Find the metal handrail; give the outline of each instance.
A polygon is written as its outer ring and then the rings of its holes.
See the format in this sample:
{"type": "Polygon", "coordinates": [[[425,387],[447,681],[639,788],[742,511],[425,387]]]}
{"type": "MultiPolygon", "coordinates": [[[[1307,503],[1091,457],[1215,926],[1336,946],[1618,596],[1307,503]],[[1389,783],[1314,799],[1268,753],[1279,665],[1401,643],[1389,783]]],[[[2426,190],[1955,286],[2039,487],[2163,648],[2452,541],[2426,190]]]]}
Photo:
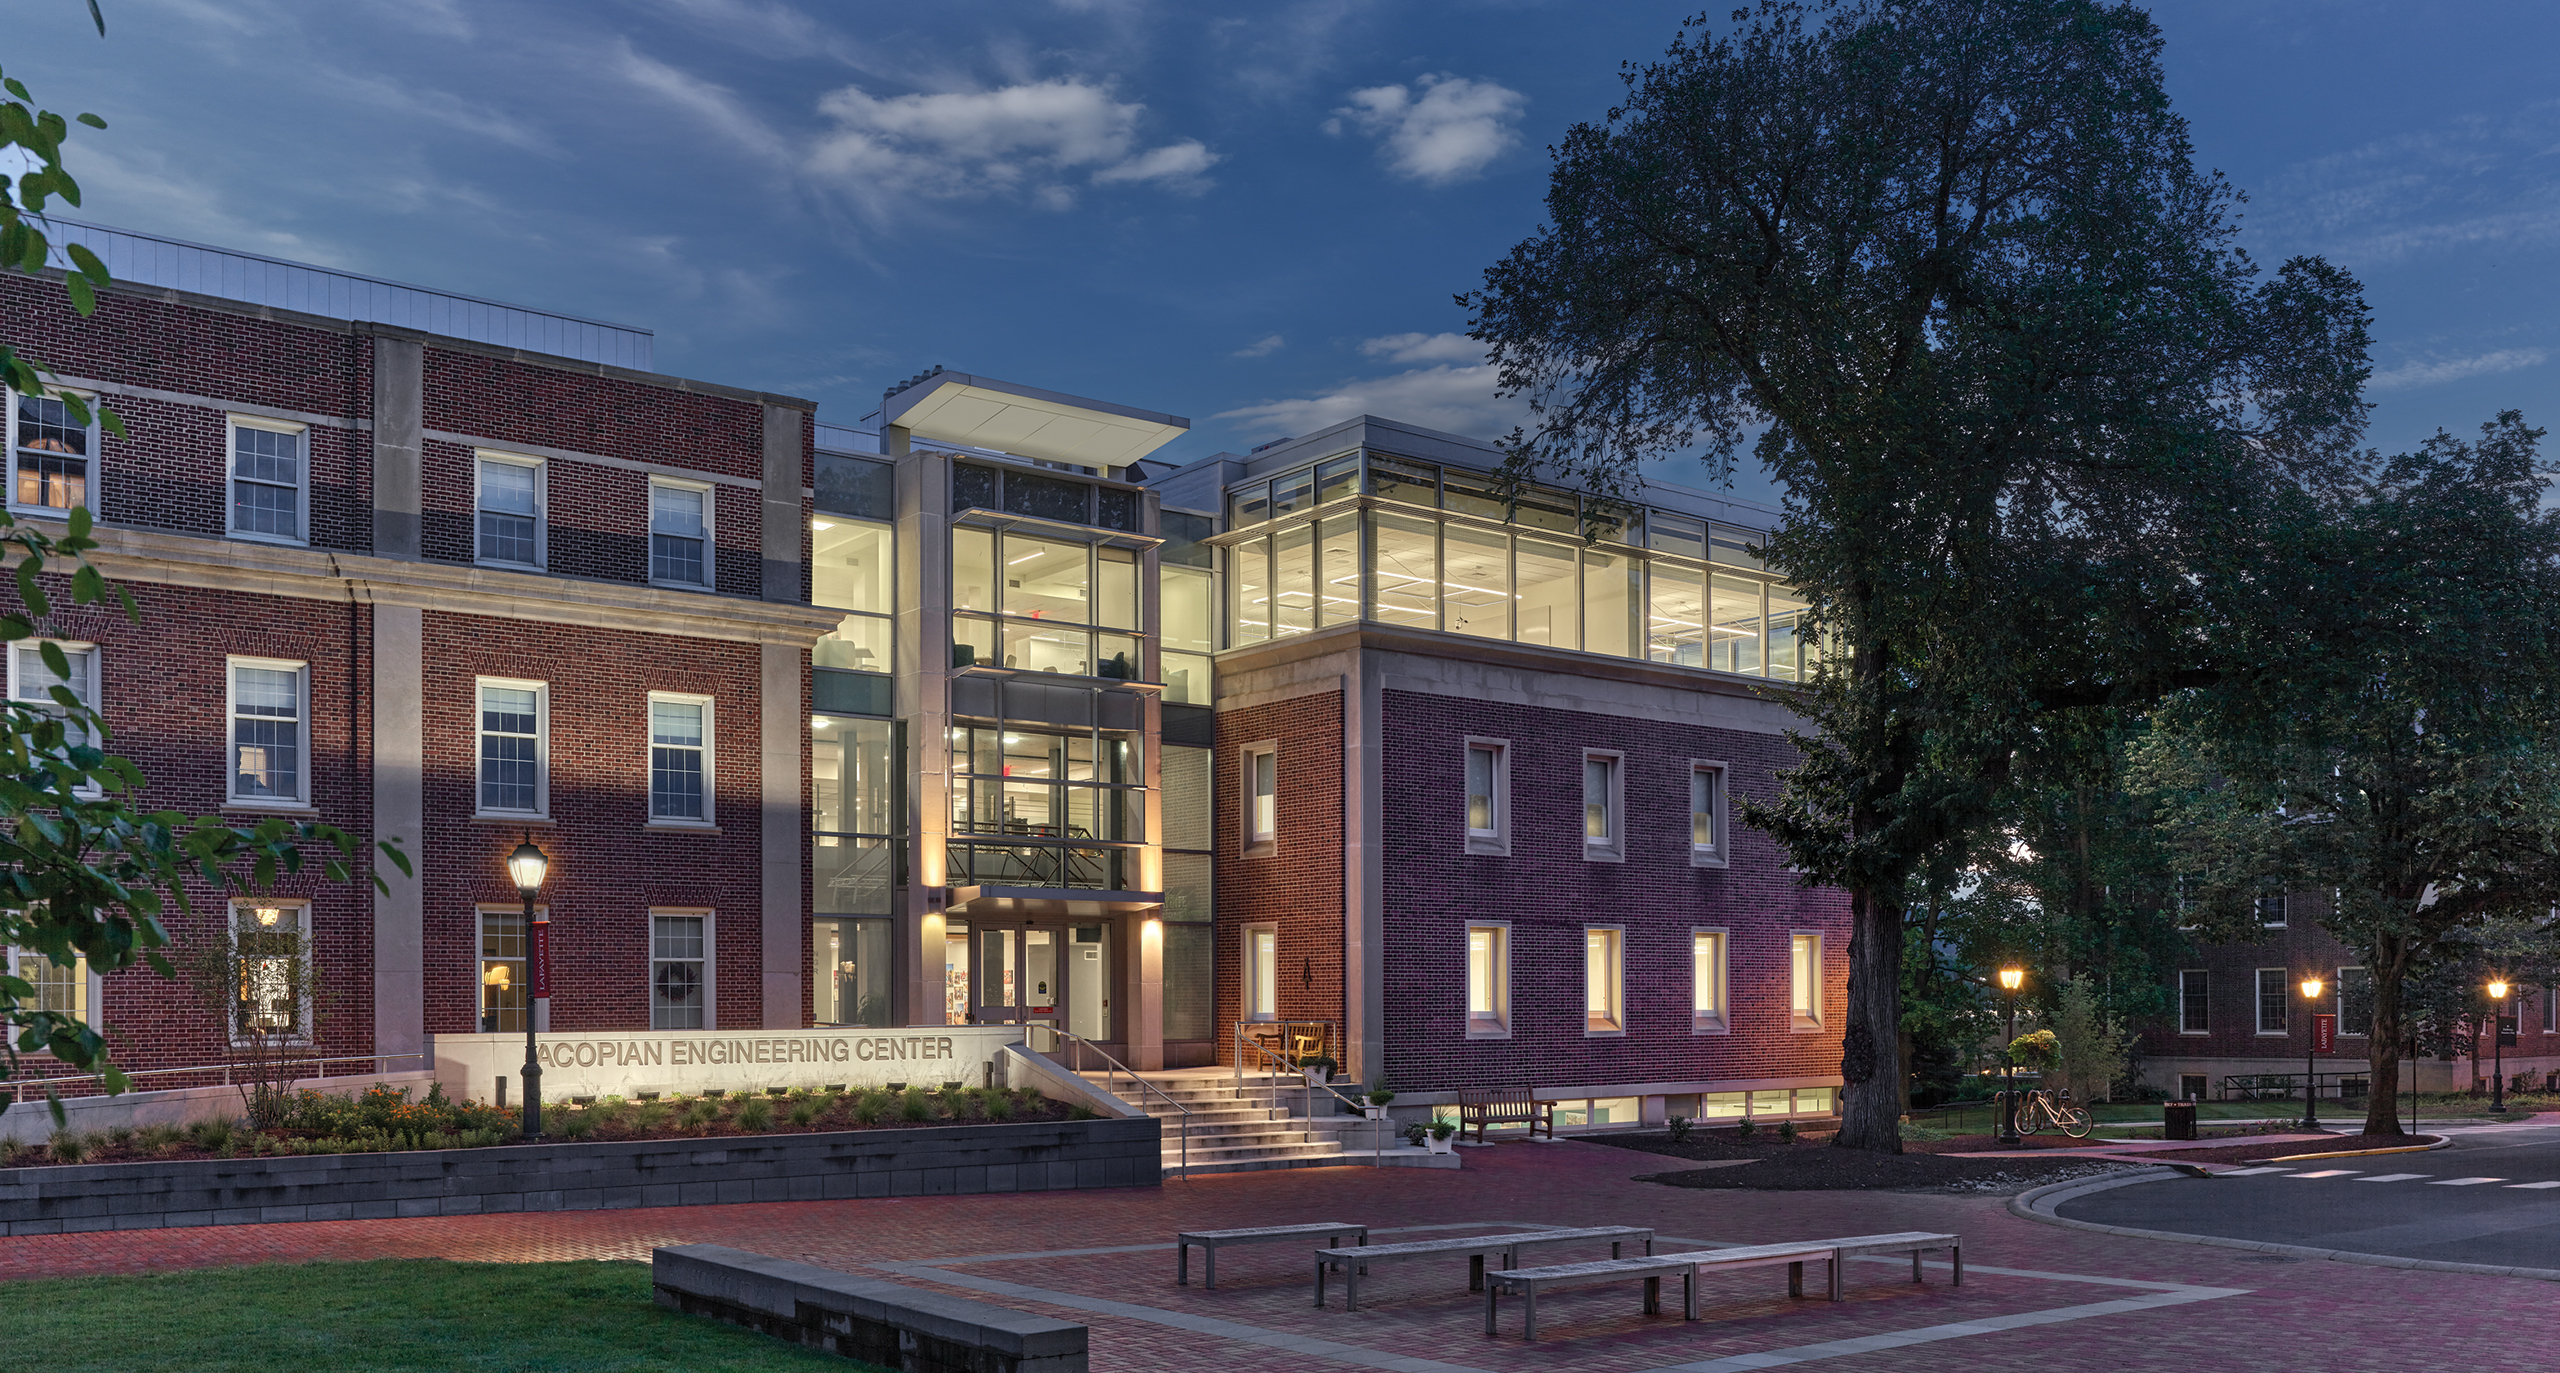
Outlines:
{"type": "MultiPolygon", "coordinates": [[[[233,1085],[230,1074],[236,1069],[264,1068],[276,1065],[251,1061],[134,1071],[124,1074],[129,1079],[183,1074],[222,1072],[224,1086],[233,1085]]],[[[342,1063],[386,1063],[390,1061],[427,1058],[423,1053],[342,1056],[284,1060],[281,1065],[286,1068],[320,1066],[325,1070],[315,1076],[326,1080],[326,1065],[342,1063]]],[[[18,1078],[10,1083],[12,1104],[24,1103],[29,1086],[48,1091],[62,1084],[105,1080],[103,1072],[70,1075],[18,1078]]]]}
{"type": "Polygon", "coordinates": [[[1076,1045],[1076,1062],[1070,1070],[1082,1074],[1082,1052],[1089,1048],[1111,1068],[1106,1073],[1106,1085],[1117,1094],[1117,1073],[1126,1072],[1137,1085],[1152,1093],[1180,1113],[1180,1172],[1188,1180],[1188,1142],[1192,1111],[1092,1041],[1051,1025],[1032,1023],[1025,1028],[1040,1030],[1076,1045]]]}
{"type": "MultiPolygon", "coordinates": [[[[1236,1026],[1237,1048],[1237,1092],[1240,1099],[1244,1090],[1242,1083],[1244,1054],[1249,1049],[1256,1055],[1257,1063],[1266,1059],[1278,1062],[1282,1069],[1276,1073],[1267,1068],[1262,1069],[1268,1077],[1284,1076],[1293,1070],[1299,1074],[1306,1093],[1307,1117],[1312,1132],[1314,1118],[1312,1100],[1315,1090],[1325,1091],[1339,1103],[1352,1107],[1355,1113],[1366,1115],[1366,1103],[1362,1098],[1345,1094],[1329,1083],[1319,1084],[1305,1080],[1303,1070],[1290,1068],[1285,1058],[1260,1041],[1245,1036],[1243,1023],[1236,1026]]],[[[1373,1166],[1382,1166],[1383,1150],[1387,1124],[1381,1107],[1381,1114],[1372,1121],[1377,1128],[1373,1135],[1373,1166]]],[[[1282,1088],[1275,1083],[1266,1085],[1276,1106],[1282,1088]]]]}

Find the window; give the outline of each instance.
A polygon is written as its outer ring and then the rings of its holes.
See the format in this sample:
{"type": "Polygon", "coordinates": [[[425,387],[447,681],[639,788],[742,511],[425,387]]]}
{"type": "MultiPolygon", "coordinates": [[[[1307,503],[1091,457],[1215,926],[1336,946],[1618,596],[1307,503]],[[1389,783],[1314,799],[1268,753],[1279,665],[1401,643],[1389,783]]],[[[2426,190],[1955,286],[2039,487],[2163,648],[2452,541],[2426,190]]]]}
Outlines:
{"type": "Polygon", "coordinates": [[[477,457],[476,558],[480,562],[541,568],[545,562],[545,471],[538,460],[483,453],[477,457]]]}
{"type": "Polygon", "coordinates": [[[2546,983],[2541,992],[2542,1023],[2541,1032],[2545,1034],[2560,1033],[2560,990],[2546,983]]]}
{"type": "Polygon", "coordinates": [[[1796,933],[1791,938],[1791,1027],[1800,1030],[1820,1029],[1823,1018],[1823,936],[1813,933],[1796,933]]]}
{"type": "Polygon", "coordinates": [[[303,425],[234,415],[230,421],[231,445],[230,532],[235,535],[289,542],[303,542],[306,510],[305,493],[307,431],[303,425]]]}
{"type": "Polygon", "coordinates": [[[540,816],[547,814],[547,687],[544,683],[483,678],[477,682],[479,746],[478,814],[540,816]]]}
{"type": "Polygon", "coordinates": [[[2336,1033],[2343,1036],[2370,1037],[2372,1021],[2372,982],[2368,969],[2361,967],[2340,967],[2337,971],[2335,982],[2336,1033]]]}
{"type": "Polygon", "coordinates": [[[1508,927],[1500,924],[1471,924],[1467,931],[1467,1008],[1466,1033],[1471,1037],[1507,1037],[1510,1032],[1508,1020],[1508,927]]]}
{"type": "Polygon", "coordinates": [[[308,792],[305,731],[306,665],[297,662],[236,658],[230,660],[231,778],[228,795],[233,803],[297,806],[306,804],[308,792]]]}
{"type": "Polygon", "coordinates": [[[883,673],[891,670],[893,638],[895,534],[891,526],[829,515],[812,517],[811,576],[812,603],[847,612],[835,631],[813,645],[813,666],[883,673]]]}
{"type": "Polygon", "coordinates": [[[1694,930],[1692,936],[1693,991],[1693,1033],[1720,1033],[1728,1030],[1727,952],[1728,934],[1721,930],[1694,930]]]}
{"type": "Polygon", "coordinates": [[[1722,763],[1692,762],[1689,780],[1690,855],[1692,866],[1723,866],[1728,863],[1726,797],[1726,769],[1722,763]]]}
{"type": "Polygon", "coordinates": [[[1247,746],[1242,755],[1243,807],[1243,838],[1249,855],[1271,852],[1276,845],[1277,822],[1276,801],[1276,745],[1247,746]]]}
{"type": "Polygon", "coordinates": [[[2180,1034],[2201,1035],[2209,1033],[2210,1025],[2208,1007],[2209,973],[2201,968],[2180,971],[2178,985],[2180,1034]]]}
{"type": "MultiPolygon", "coordinates": [[[[98,658],[95,646],[75,643],[56,643],[69,674],[55,674],[44,661],[42,642],[26,641],[10,647],[7,689],[11,700],[28,704],[41,713],[65,721],[65,746],[77,747],[95,744],[87,728],[69,720],[67,708],[53,693],[57,688],[67,692],[76,701],[95,710],[98,699],[98,658]]],[[[77,788],[77,795],[98,796],[101,790],[93,784],[77,788]]]]}
{"type": "Polygon", "coordinates": [[[33,988],[32,994],[19,1000],[20,1008],[64,1015],[97,1028],[95,988],[85,958],[75,954],[69,968],[56,963],[45,953],[33,949],[8,948],[6,968],[33,988]]]}
{"type": "Polygon", "coordinates": [[[1508,749],[1504,741],[1485,739],[1466,740],[1465,763],[1466,812],[1465,829],[1467,853],[1503,856],[1509,853],[1508,749]]]}
{"type": "Polygon", "coordinates": [[[708,995],[706,926],[708,917],[701,914],[664,914],[653,912],[650,985],[651,1029],[705,1029],[708,995]]]}
{"type": "Polygon", "coordinates": [[[650,579],[655,582],[704,587],[710,586],[709,563],[711,496],[709,487],[653,478],[650,487],[650,579]]]}
{"type": "Polygon", "coordinates": [[[1618,1034],[1624,1031],[1623,1000],[1623,930],[1615,927],[1590,927],[1585,930],[1586,973],[1586,1034],[1618,1034]]]}
{"type": "Polygon", "coordinates": [[[1272,1021],[1277,1019],[1277,968],[1276,925],[1247,926],[1244,931],[1244,1010],[1246,1019],[1256,1021],[1272,1021]]]}
{"type": "Polygon", "coordinates": [[[708,825],[713,819],[707,778],[710,772],[708,736],[712,707],[709,698],[652,693],[649,699],[650,735],[650,816],[651,822],[708,825]]]}
{"type": "Polygon", "coordinates": [[[951,728],[950,832],[955,836],[986,836],[982,841],[947,846],[948,880],[954,884],[1129,890],[1134,884],[1146,822],[1142,736],[1086,731],[1060,733],[979,725],[951,728]]]}
{"type": "Polygon", "coordinates": [[[479,962],[480,1030],[485,1033],[523,1032],[530,1003],[525,923],[520,907],[486,908],[479,912],[479,962]]]}
{"type": "Polygon", "coordinates": [[[2288,922],[2287,894],[2271,883],[2267,890],[2255,898],[2255,913],[2260,924],[2266,928],[2285,928],[2288,922]]]}
{"type": "Polygon", "coordinates": [[[2263,968],[2256,970],[2257,996],[2257,1033],[2261,1035],[2282,1035],[2288,1033],[2289,991],[2289,974],[2284,968],[2263,968]]]}
{"type": "Polygon", "coordinates": [[[309,1033],[313,971],[306,905],[262,900],[233,905],[238,992],[232,1015],[232,1031],[237,1041],[304,1039],[309,1033]]]}
{"type": "Polygon", "coordinates": [[[1583,805],[1584,855],[1586,860],[1623,861],[1623,798],[1621,774],[1623,761],[1621,754],[1586,751],[1583,757],[1583,805]]]}
{"type": "Polygon", "coordinates": [[[94,504],[89,488],[90,456],[95,450],[97,425],[80,423],[64,400],[11,393],[9,446],[14,474],[9,503],[14,508],[36,511],[68,511],[71,507],[94,504]]]}

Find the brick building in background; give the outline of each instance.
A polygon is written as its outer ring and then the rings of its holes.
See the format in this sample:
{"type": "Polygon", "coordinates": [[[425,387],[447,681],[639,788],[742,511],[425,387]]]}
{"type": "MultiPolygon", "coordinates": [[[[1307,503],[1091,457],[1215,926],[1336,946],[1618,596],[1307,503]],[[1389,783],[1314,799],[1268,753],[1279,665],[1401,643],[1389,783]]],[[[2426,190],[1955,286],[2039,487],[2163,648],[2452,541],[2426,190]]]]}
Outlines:
{"type": "MultiPolygon", "coordinates": [[[[521,907],[502,860],[528,834],[549,853],[555,1029],[803,1025],[809,646],[839,619],[805,604],[812,404],[649,372],[646,333],[111,230],[70,226],[119,276],[93,318],[75,316],[52,281],[0,273],[11,337],[124,420],[129,438],[71,425],[57,402],[8,398],[9,509],[40,523],[84,502],[99,516],[100,568],[134,594],[142,617],[66,607],[41,628],[73,655],[76,682],[150,780],[143,804],[246,821],[278,814],[401,842],[418,870],[385,895],[303,874],[269,896],[228,907],[207,887],[166,923],[182,945],[218,921],[309,933],[322,978],[309,1018],[316,1052],[421,1067],[432,1035],[521,1030],[527,1009],[521,907]]],[[[145,969],[99,977],[51,971],[53,993],[106,1026],[121,1065],[146,1070],[231,1058],[220,1027],[145,969]]],[[[12,656],[11,693],[40,700],[46,683],[31,645],[12,656]]]]}

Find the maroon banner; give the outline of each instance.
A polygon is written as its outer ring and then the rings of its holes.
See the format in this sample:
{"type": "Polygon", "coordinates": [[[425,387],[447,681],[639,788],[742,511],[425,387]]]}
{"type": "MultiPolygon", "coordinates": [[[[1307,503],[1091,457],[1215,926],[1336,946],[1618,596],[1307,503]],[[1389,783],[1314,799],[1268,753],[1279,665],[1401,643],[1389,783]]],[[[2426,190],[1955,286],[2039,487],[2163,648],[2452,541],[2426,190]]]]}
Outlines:
{"type": "Polygon", "coordinates": [[[538,914],[532,926],[529,952],[532,995],[535,999],[546,999],[552,995],[548,979],[548,932],[549,922],[546,914],[538,914]]]}
{"type": "Polygon", "coordinates": [[[2336,1025],[2337,1019],[2336,1014],[2320,1013],[2314,1015],[2314,1052],[2321,1054],[2330,1054],[2335,1052],[2336,1025]]]}

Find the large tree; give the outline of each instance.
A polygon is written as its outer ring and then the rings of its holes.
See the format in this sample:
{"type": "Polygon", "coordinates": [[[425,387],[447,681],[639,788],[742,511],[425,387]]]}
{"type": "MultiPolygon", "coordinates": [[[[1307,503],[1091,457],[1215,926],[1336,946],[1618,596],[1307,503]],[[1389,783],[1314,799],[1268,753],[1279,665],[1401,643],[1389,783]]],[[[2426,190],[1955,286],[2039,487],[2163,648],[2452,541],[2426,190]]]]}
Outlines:
{"type": "Polygon", "coordinates": [[[2200,667],[2194,621],[2215,577],[2195,560],[2245,546],[2228,528],[2251,491],[2325,475],[2363,421],[2364,312],[2355,282],[2316,260],[2295,260],[2266,282],[2235,244],[2231,189],[2200,170],[2161,81],[2159,32],[2139,8],[2077,0],[1867,0],[1818,8],[1770,0],[1719,35],[1697,20],[1658,63],[1627,72],[1627,99],[1602,122],[1576,125],[1557,148],[1546,224],[1462,300],[1507,389],[1532,401],[1538,423],[1516,440],[1515,475],[1541,466],[1605,490],[1629,490],[1644,459],[1699,448],[1720,468],[1750,444],[1786,492],[1786,515],[1767,552],[1808,598],[1828,657],[1797,704],[1812,726],[1779,804],[1750,810],[1813,882],[1845,888],[1853,911],[1842,1146],[1899,1150],[1894,1064],[1905,897],[1916,875],[1981,830],[2023,732],[2062,712],[2139,702],[2200,667]]]}
{"type": "Polygon", "coordinates": [[[2536,454],[2540,432],[2509,411],[2468,445],[2445,434],[2321,498],[2318,520],[2285,522],[2292,538],[2267,565],[2253,612],[2227,627],[2236,651],[2254,661],[2161,710],[2141,768],[2162,799],[2195,887],[2200,935],[2254,936],[2251,901],[2269,882],[2336,895],[2323,924],[2360,957],[2371,978],[2369,1134],[2402,1134],[2394,1096],[2411,982],[2435,967],[2494,957],[2515,960],[2510,976],[2538,974],[2509,939],[2484,943],[2494,921],[2548,938],[2548,913],[2560,897],[2560,516],[2543,505],[2550,484],[2536,454]]]}

